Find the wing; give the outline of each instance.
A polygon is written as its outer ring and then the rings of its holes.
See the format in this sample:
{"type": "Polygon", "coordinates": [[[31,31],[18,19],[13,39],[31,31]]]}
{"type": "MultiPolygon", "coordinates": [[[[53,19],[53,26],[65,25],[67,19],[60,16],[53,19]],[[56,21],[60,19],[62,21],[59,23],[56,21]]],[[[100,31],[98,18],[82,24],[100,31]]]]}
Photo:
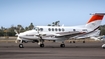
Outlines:
{"type": "Polygon", "coordinates": [[[68,31],[70,32],[65,32],[55,33],[59,35],[54,35],[57,37],[67,37],[67,36],[71,37],[81,34],[85,33],[84,32],[74,31],[68,31]]]}
{"type": "Polygon", "coordinates": [[[83,34],[83,32],[75,31],[67,31],[69,32],[65,32],[53,33],[45,32],[47,33],[38,33],[40,34],[35,36],[41,37],[39,36],[46,37],[53,37],[58,38],[67,37],[65,38],[76,36],[76,35],[83,34]]]}

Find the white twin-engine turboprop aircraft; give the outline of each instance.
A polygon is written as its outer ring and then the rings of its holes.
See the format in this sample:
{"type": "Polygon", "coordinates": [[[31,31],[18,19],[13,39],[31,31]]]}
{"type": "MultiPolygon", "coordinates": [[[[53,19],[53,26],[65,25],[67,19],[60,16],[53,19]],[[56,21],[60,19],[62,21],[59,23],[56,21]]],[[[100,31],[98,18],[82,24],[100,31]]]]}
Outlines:
{"type": "MultiPolygon", "coordinates": [[[[90,34],[96,31],[96,33],[98,29],[105,14],[105,13],[96,13],[94,14],[93,15],[86,24],[87,25],[81,26],[36,26],[35,29],[31,30],[21,33],[18,34],[17,32],[17,34],[18,38],[17,36],[17,40],[21,41],[20,42],[19,47],[22,48],[23,48],[23,46],[22,42],[25,41],[31,41],[36,42],[34,41],[39,42],[37,43],[41,46],[39,47],[44,47],[44,40],[52,40],[56,42],[61,42],[60,48],[61,47],[65,47],[64,41],[69,39],[70,38],[75,36],[84,34],[86,38],[87,33],[88,34],[92,35],[90,34]]],[[[89,38],[89,35],[88,36],[89,38]]]]}

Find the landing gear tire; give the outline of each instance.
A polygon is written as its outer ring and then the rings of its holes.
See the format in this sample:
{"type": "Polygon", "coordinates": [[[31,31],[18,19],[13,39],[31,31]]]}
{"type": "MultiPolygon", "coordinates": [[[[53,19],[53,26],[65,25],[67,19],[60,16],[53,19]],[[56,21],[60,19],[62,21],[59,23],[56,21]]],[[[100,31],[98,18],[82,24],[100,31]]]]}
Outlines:
{"type": "Polygon", "coordinates": [[[69,42],[72,43],[72,41],[69,42]]]}
{"type": "Polygon", "coordinates": [[[60,47],[64,48],[65,46],[65,44],[61,44],[60,47]]]}
{"type": "Polygon", "coordinates": [[[105,49],[105,47],[102,48],[105,49]]]}
{"type": "Polygon", "coordinates": [[[72,42],[75,43],[75,41],[72,42]]]}
{"type": "Polygon", "coordinates": [[[85,43],[85,41],[82,42],[85,43]]]}
{"type": "Polygon", "coordinates": [[[44,44],[40,44],[40,47],[44,47],[44,44]]]}
{"type": "Polygon", "coordinates": [[[19,48],[24,48],[23,44],[19,44],[19,48]]]}

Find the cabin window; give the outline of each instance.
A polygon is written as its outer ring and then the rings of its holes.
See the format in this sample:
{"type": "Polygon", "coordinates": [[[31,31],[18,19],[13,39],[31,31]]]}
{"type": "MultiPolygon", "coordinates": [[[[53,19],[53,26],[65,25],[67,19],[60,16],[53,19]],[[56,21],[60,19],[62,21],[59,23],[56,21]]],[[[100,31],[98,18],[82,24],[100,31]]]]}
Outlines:
{"type": "Polygon", "coordinates": [[[43,31],[43,28],[40,28],[40,31],[43,31]]]}
{"type": "Polygon", "coordinates": [[[54,28],[52,28],[52,31],[54,31],[54,28]]]}
{"type": "Polygon", "coordinates": [[[59,30],[60,31],[61,31],[60,27],[59,30]]]}
{"type": "Polygon", "coordinates": [[[38,27],[34,27],[34,30],[38,31],[38,27]]]}
{"type": "Polygon", "coordinates": [[[76,31],[74,28],[73,31],[76,31]]]}
{"type": "Polygon", "coordinates": [[[62,28],[62,31],[64,31],[64,28],[62,28]]]}
{"type": "Polygon", "coordinates": [[[57,28],[55,28],[55,31],[57,31],[57,28]]]}
{"type": "Polygon", "coordinates": [[[50,27],[48,30],[51,31],[50,27]]]}

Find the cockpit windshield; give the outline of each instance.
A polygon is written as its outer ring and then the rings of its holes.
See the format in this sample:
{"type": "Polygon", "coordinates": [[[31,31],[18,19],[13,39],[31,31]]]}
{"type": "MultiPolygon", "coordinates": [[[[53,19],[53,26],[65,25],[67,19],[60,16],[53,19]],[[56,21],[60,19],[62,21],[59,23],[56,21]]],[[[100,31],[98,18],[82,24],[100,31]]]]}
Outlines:
{"type": "Polygon", "coordinates": [[[38,31],[38,27],[34,27],[34,30],[38,31]]]}

